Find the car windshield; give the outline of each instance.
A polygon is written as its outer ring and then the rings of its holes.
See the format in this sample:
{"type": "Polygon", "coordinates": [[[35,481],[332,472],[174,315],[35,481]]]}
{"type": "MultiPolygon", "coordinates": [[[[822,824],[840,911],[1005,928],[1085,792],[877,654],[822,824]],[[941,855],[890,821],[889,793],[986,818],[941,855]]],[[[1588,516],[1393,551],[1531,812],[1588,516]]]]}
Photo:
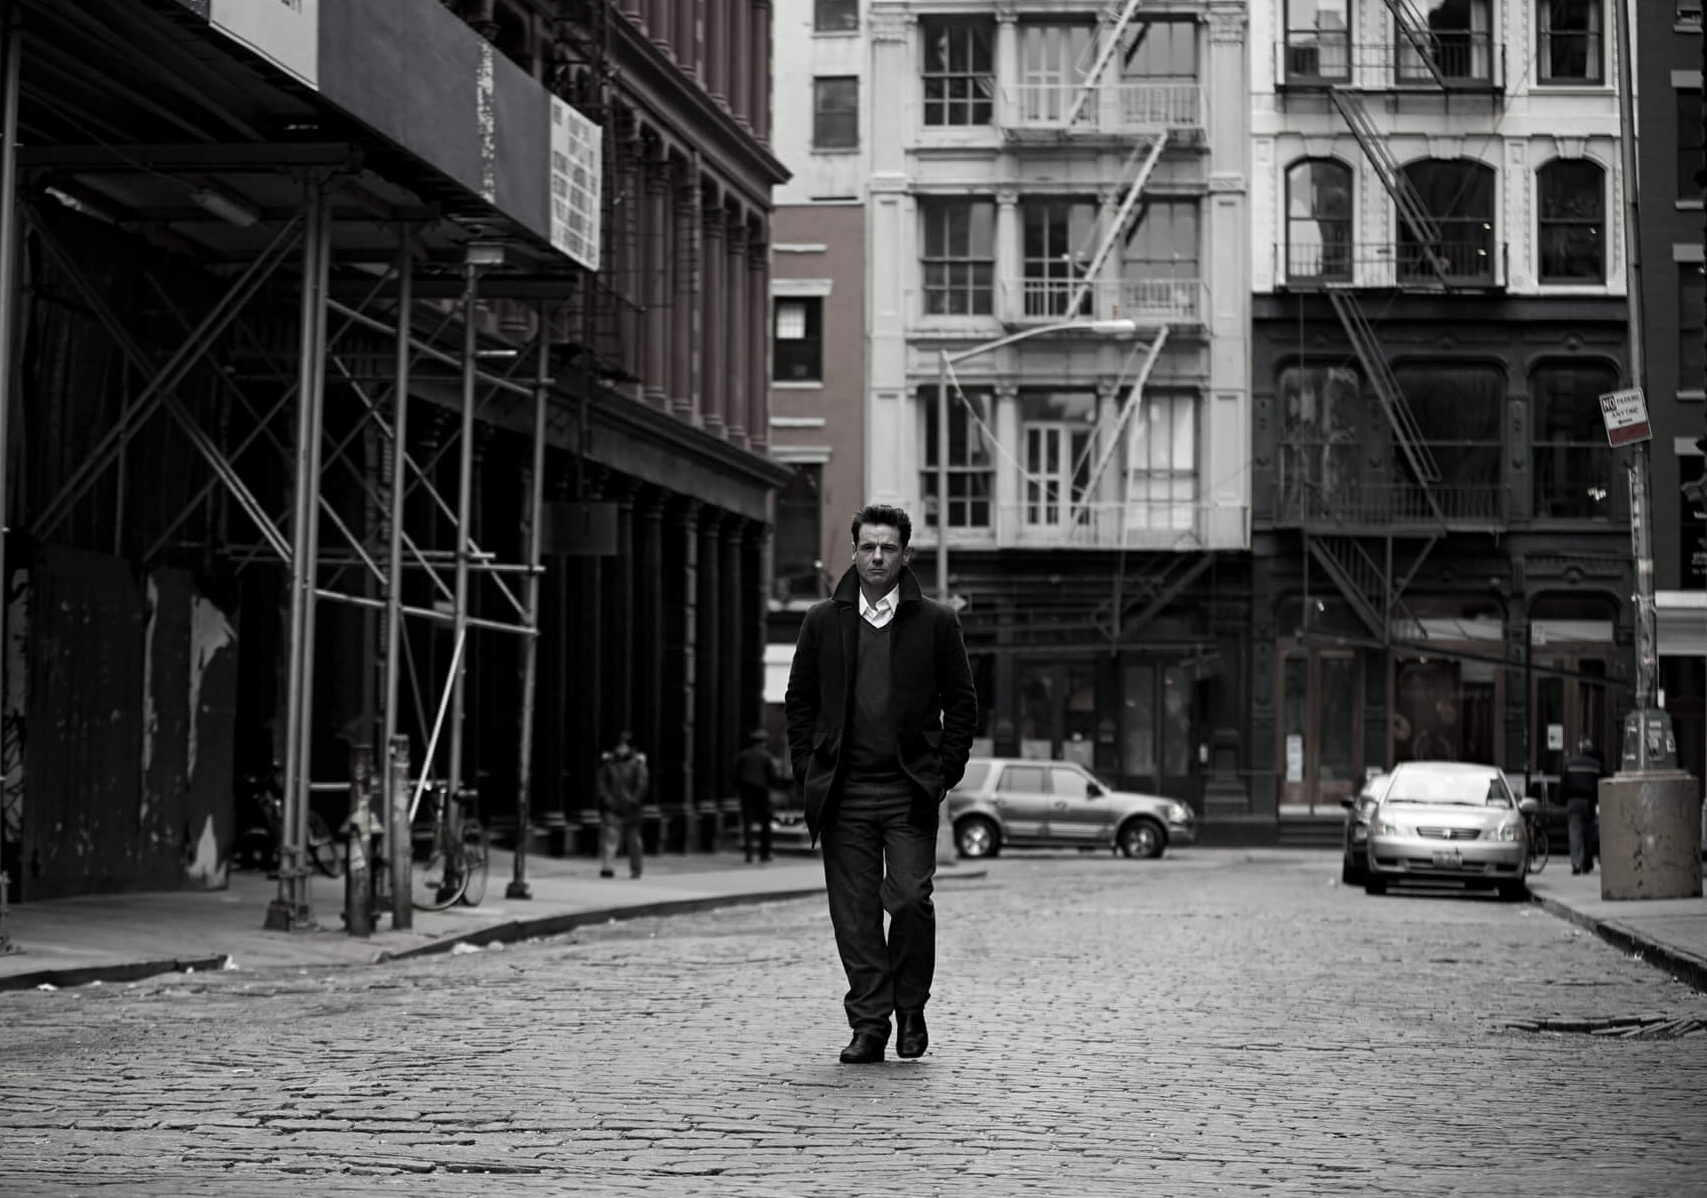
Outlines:
{"type": "Polygon", "coordinates": [[[1405,771],[1393,775],[1385,797],[1387,803],[1511,807],[1515,805],[1512,796],[1503,779],[1497,775],[1455,771],[1445,772],[1405,771]]]}

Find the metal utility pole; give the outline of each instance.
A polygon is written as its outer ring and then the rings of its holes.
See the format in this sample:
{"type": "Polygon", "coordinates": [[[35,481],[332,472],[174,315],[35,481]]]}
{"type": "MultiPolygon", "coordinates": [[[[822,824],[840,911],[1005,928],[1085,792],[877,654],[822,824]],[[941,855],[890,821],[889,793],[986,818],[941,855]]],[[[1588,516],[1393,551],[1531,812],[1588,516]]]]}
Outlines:
{"type": "Polygon", "coordinates": [[[522,642],[522,693],[516,800],[517,833],[512,878],[506,889],[506,898],[520,900],[532,898],[526,870],[532,803],[532,779],[537,681],[541,540],[548,404],[550,381],[550,311],[544,303],[537,308],[538,346],[531,468],[528,483],[525,542],[528,571],[523,582],[524,623],[530,628],[522,642]]]}

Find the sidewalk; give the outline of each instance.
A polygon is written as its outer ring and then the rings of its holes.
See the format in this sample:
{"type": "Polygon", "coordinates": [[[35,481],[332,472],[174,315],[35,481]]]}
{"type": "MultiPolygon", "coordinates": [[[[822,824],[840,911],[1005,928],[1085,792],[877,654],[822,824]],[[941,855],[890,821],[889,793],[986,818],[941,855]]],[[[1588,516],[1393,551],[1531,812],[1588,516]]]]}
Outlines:
{"type": "Polygon", "coordinates": [[[0,956],[0,989],[128,980],[174,970],[360,964],[451,949],[458,942],[486,943],[562,933],[583,924],[814,895],[825,888],[819,857],[781,857],[768,864],[746,865],[738,853],[648,856],[643,878],[629,879],[624,862],[616,879],[599,879],[596,859],[529,857],[530,901],[504,898],[514,865],[512,853],[493,849],[486,897],[478,907],[457,906],[442,912],[414,911],[411,931],[391,932],[389,914],[378,918],[379,931],[365,939],[343,933],[344,880],[313,876],[310,895],[316,929],[288,933],[263,930],[264,917],[279,885],[258,872],[233,871],[226,891],[81,896],[11,907],[8,931],[17,952],[0,956]]]}
{"type": "Polygon", "coordinates": [[[1551,913],[1591,931],[1619,949],[1633,953],[1697,989],[1707,991],[1707,897],[1663,900],[1609,901],[1600,898],[1600,871],[1580,876],[1571,876],[1568,861],[1554,857],[1544,873],[1528,881],[1534,900],[1551,913]]]}

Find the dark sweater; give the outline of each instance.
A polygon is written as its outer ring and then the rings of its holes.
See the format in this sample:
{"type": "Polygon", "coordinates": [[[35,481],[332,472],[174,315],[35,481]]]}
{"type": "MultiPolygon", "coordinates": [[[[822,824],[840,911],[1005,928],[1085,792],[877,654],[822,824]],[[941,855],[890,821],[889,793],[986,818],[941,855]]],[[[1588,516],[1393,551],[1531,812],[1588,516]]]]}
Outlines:
{"type": "Polygon", "coordinates": [[[879,630],[860,617],[853,703],[850,720],[845,731],[847,771],[843,794],[857,797],[906,795],[908,783],[899,763],[890,700],[890,661],[893,621],[879,630]]]}

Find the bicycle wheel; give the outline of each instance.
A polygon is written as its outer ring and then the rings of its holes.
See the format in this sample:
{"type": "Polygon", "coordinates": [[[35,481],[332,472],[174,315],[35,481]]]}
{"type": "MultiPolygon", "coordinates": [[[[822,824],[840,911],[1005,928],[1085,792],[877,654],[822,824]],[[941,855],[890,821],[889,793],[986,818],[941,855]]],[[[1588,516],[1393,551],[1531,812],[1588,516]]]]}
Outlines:
{"type": "Polygon", "coordinates": [[[488,867],[487,838],[484,828],[477,820],[468,819],[463,824],[462,865],[464,876],[464,887],[460,901],[466,906],[478,906],[483,900],[487,890],[488,867]]]}
{"type": "Polygon", "coordinates": [[[340,877],[343,872],[343,860],[339,844],[330,827],[318,813],[310,811],[308,818],[308,855],[314,868],[324,876],[331,878],[340,877]]]}
{"type": "Polygon", "coordinates": [[[1530,840],[1530,858],[1529,873],[1538,874],[1545,868],[1550,856],[1550,845],[1548,835],[1544,827],[1537,824],[1530,840]]]}
{"type": "Polygon", "coordinates": [[[421,910],[442,910],[452,905],[462,895],[466,877],[449,858],[440,839],[435,837],[431,852],[425,861],[414,861],[411,873],[411,900],[414,907],[421,910]]]}

